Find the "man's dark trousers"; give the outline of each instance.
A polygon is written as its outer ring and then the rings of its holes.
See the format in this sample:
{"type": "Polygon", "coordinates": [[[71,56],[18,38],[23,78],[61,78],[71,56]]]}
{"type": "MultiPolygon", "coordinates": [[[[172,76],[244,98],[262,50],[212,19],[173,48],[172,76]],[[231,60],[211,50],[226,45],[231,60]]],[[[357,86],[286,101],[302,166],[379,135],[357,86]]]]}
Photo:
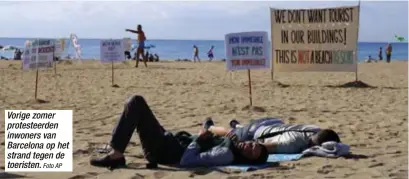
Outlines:
{"type": "Polygon", "coordinates": [[[184,149],[175,138],[160,125],[153,113],[142,96],[135,95],[128,99],[123,112],[119,121],[114,129],[111,141],[111,147],[123,153],[125,150],[135,129],[136,129],[140,139],[145,158],[149,163],[170,164],[178,164],[184,151],[184,149]]]}

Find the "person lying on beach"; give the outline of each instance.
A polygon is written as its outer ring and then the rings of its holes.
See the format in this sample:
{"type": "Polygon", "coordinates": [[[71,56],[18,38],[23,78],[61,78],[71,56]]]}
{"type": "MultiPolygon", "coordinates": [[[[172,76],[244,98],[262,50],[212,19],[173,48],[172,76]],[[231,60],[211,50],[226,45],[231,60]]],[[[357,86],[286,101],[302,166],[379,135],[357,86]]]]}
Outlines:
{"type": "Polygon", "coordinates": [[[146,37],[141,25],[137,25],[137,30],[126,29],[127,32],[137,33],[138,34],[137,38],[138,44],[136,55],[136,63],[135,67],[138,68],[138,65],[140,56],[142,56],[143,62],[144,60],[145,67],[147,67],[147,60],[148,59],[144,58],[144,52],[146,37]]]}
{"type": "Polygon", "coordinates": [[[225,165],[233,163],[265,163],[268,156],[266,148],[254,142],[239,142],[233,143],[228,136],[219,137],[211,135],[210,131],[202,131],[198,136],[194,136],[187,141],[186,147],[180,138],[175,137],[172,133],[166,131],[160,124],[149,107],[145,100],[142,96],[135,95],[128,99],[120,118],[116,126],[113,131],[112,137],[110,142],[110,146],[113,150],[104,157],[90,160],[90,164],[94,166],[115,168],[125,166],[126,161],[123,154],[135,130],[137,131],[142,146],[145,159],[149,162],[148,166],[155,166],[158,164],[176,164],[185,167],[225,165]]]}
{"type": "Polygon", "coordinates": [[[208,130],[214,134],[220,136],[226,136],[224,135],[232,136],[231,139],[238,142],[247,141],[256,141],[267,148],[269,154],[277,153],[282,154],[297,154],[313,146],[320,145],[326,142],[331,141],[339,143],[341,142],[337,133],[330,129],[321,129],[317,126],[313,125],[293,124],[284,124],[279,118],[264,118],[255,120],[244,126],[241,126],[239,122],[235,120],[230,121],[230,129],[222,127],[214,126],[214,122],[210,119],[205,120],[205,125],[208,130]]]}

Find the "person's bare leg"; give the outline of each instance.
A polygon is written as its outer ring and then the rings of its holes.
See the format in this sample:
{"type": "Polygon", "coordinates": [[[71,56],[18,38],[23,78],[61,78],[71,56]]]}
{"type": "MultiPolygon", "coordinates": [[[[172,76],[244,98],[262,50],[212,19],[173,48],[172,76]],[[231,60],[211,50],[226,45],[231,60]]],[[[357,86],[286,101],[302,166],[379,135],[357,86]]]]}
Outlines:
{"type": "MultiPolygon", "coordinates": [[[[148,67],[147,64],[148,57],[143,55],[143,59],[145,67],[148,67]]],[[[144,54],[144,50],[142,50],[142,54],[144,54]]]]}
{"type": "Polygon", "coordinates": [[[138,67],[139,60],[140,52],[138,48],[136,55],[136,63],[135,67],[138,68],[138,67]]]}

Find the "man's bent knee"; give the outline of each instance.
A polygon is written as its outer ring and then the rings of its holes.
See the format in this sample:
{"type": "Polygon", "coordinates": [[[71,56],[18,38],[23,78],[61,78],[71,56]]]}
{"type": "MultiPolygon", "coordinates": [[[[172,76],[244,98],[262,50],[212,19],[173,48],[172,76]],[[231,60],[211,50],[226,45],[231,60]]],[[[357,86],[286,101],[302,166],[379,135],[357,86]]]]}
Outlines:
{"type": "Polygon", "coordinates": [[[130,105],[145,103],[146,103],[145,99],[140,95],[135,95],[131,96],[131,97],[127,99],[126,104],[127,105],[129,106],[130,105]]]}

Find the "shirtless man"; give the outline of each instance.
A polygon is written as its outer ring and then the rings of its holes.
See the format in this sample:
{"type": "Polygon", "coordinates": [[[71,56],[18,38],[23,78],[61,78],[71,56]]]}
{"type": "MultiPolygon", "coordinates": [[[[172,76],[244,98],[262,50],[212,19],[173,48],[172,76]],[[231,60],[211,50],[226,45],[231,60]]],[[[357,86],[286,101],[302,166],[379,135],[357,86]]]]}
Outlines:
{"type": "Polygon", "coordinates": [[[146,68],[147,66],[147,60],[148,59],[144,58],[144,53],[145,43],[146,37],[142,29],[142,27],[140,24],[137,26],[137,30],[126,29],[127,32],[137,33],[138,34],[137,38],[138,44],[136,55],[136,63],[135,67],[138,68],[139,58],[139,56],[143,56],[142,57],[146,68]]]}
{"type": "Polygon", "coordinates": [[[386,52],[386,62],[389,63],[390,63],[391,59],[392,49],[392,47],[390,43],[388,43],[385,50],[386,52]]]}

